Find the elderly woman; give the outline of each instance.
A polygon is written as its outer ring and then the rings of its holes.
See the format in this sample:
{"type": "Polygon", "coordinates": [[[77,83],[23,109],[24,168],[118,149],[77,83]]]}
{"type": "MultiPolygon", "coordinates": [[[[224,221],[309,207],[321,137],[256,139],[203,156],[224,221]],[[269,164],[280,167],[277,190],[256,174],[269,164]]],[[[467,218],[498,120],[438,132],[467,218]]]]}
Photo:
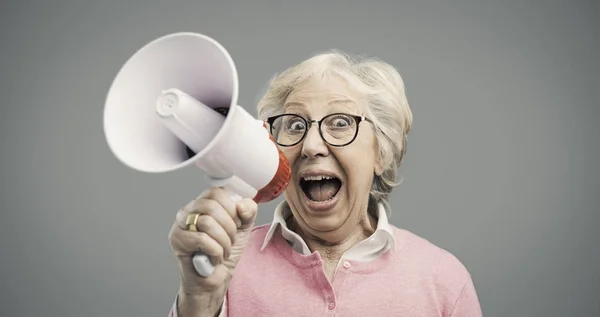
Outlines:
{"type": "Polygon", "coordinates": [[[470,274],[455,256],[407,230],[401,229],[387,222],[391,209],[387,196],[397,184],[396,173],[406,151],[407,137],[413,123],[402,78],[393,67],[379,60],[352,58],[341,52],[334,51],[317,55],[276,76],[258,106],[259,117],[266,121],[273,137],[288,159],[292,170],[292,179],[285,193],[285,200],[275,209],[272,223],[254,227],[257,205],[248,198],[234,203],[221,188],[211,188],[178,212],[168,239],[179,263],[180,287],[171,311],[172,316],[471,316],[481,316],[481,309],[470,274]],[[216,267],[212,275],[205,278],[197,274],[192,263],[192,255],[199,250],[209,255],[216,267]],[[197,214],[194,230],[188,230],[188,215],[197,214]]]}

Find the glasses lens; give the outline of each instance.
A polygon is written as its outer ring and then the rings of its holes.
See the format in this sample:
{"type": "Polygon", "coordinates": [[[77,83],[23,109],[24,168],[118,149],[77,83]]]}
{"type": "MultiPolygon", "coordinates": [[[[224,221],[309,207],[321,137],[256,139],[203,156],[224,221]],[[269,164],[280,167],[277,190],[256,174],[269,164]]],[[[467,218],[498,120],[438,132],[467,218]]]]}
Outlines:
{"type": "Polygon", "coordinates": [[[274,120],[271,128],[271,132],[276,142],[283,146],[287,146],[292,145],[296,143],[301,140],[305,133],[307,129],[307,122],[300,116],[292,114],[288,114],[279,117],[274,120]]]}
{"type": "Polygon", "coordinates": [[[357,129],[357,124],[354,118],[348,115],[342,114],[334,114],[324,117],[321,126],[321,131],[324,139],[329,143],[333,145],[344,145],[352,141],[356,135],[357,129]]]}

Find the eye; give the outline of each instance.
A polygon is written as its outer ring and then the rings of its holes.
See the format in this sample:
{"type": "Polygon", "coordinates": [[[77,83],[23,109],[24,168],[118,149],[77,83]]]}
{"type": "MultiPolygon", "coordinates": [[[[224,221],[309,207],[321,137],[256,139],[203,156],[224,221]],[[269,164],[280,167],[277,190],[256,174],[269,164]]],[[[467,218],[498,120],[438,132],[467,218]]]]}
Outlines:
{"type": "Polygon", "coordinates": [[[328,127],[335,128],[345,128],[351,126],[353,123],[353,119],[346,115],[335,115],[328,119],[326,123],[328,127]]]}
{"type": "Polygon", "coordinates": [[[297,131],[301,131],[305,129],[305,124],[302,120],[297,118],[293,118],[293,119],[288,120],[287,125],[287,130],[297,131]]]}

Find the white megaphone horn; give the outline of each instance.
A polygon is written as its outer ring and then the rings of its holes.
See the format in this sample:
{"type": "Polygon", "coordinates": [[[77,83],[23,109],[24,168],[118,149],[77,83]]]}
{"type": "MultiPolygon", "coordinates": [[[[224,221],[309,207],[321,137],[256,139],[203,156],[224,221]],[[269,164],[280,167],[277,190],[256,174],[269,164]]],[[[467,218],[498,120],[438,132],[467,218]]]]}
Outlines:
{"type": "MultiPolygon", "coordinates": [[[[122,163],[135,170],[150,173],[160,173],[172,171],[194,164],[205,172],[211,185],[222,187],[228,191],[232,199],[253,198],[258,204],[276,199],[285,189],[290,182],[290,168],[287,159],[274,142],[264,122],[256,119],[237,104],[238,92],[238,80],[236,68],[232,59],[224,47],[211,38],[201,34],[184,32],[163,36],[142,47],[121,68],[109,89],[104,110],[104,131],[109,148],[122,163]]],[[[206,255],[199,253],[193,257],[194,266],[199,274],[206,277],[212,274],[214,267],[206,255]]]]}

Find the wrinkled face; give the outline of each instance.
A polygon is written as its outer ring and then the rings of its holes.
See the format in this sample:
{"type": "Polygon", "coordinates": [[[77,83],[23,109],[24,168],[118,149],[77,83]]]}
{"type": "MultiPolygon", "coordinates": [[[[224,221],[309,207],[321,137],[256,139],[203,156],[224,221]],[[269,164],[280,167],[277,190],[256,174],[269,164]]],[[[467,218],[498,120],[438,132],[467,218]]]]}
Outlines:
{"type": "MultiPolygon", "coordinates": [[[[344,234],[356,230],[358,222],[365,219],[370,189],[373,181],[374,173],[380,175],[382,171],[378,158],[374,128],[370,122],[350,123],[358,126],[358,134],[351,144],[341,147],[330,146],[320,137],[318,124],[313,123],[302,141],[296,145],[289,147],[281,147],[289,161],[292,171],[292,179],[285,193],[286,198],[298,223],[306,233],[319,236],[325,233],[344,234]]],[[[307,120],[319,120],[328,114],[343,113],[354,115],[364,115],[367,106],[364,98],[341,78],[332,78],[330,79],[314,80],[294,89],[285,102],[284,113],[298,114],[307,120]]],[[[330,124],[334,128],[347,126],[347,122],[334,117],[330,124]]],[[[293,130],[303,129],[301,120],[288,124],[293,130]]]]}

